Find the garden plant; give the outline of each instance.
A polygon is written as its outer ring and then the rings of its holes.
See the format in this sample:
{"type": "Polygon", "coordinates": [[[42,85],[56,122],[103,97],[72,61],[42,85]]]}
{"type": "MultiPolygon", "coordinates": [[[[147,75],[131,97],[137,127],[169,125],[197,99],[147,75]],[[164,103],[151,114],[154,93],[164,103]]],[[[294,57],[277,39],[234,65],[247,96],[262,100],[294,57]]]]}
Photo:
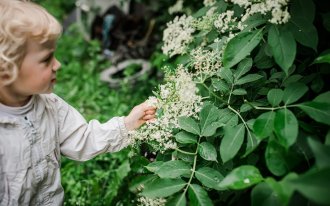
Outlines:
{"type": "Polygon", "coordinates": [[[165,75],[165,82],[159,85],[149,103],[158,106],[158,117],[156,121],[148,123],[139,130],[131,133],[132,143],[138,147],[143,142],[148,142],[148,150],[155,153],[156,157],[143,167],[130,184],[130,191],[139,195],[140,205],[248,205],[330,205],[330,92],[328,82],[330,70],[330,46],[328,38],[330,33],[330,11],[326,1],[298,0],[205,0],[202,8],[189,14],[177,10],[177,16],[168,23],[163,33],[162,52],[168,56],[168,65],[163,68],[165,75]]]}

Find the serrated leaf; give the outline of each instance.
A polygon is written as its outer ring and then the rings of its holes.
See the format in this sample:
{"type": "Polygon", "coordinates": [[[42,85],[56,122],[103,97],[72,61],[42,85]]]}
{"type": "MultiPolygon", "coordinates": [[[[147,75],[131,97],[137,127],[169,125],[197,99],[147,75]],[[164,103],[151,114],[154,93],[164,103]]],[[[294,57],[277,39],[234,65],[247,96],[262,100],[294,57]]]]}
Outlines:
{"type": "Polygon", "coordinates": [[[276,112],[274,124],[274,130],[277,137],[280,143],[281,144],[287,149],[296,142],[296,141],[298,134],[298,121],[295,116],[290,110],[285,108],[277,111],[276,112]]]}
{"type": "Polygon", "coordinates": [[[181,160],[171,160],[173,161],[168,161],[163,163],[160,167],[155,173],[161,178],[177,178],[183,175],[188,175],[191,173],[191,169],[192,169],[190,165],[181,160]]]}
{"type": "Polygon", "coordinates": [[[208,167],[203,167],[201,168],[200,168],[194,173],[196,177],[204,186],[214,189],[219,190],[218,185],[222,180],[224,178],[222,174],[216,170],[208,167]]]}
{"type": "Polygon", "coordinates": [[[218,72],[217,71],[217,76],[218,76],[222,79],[223,79],[228,83],[232,84],[233,82],[233,75],[231,70],[226,68],[222,68],[224,67],[220,68],[218,72]]]}
{"type": "Polygon", "coordinates": [[[256,119],[253,125],[253,130],[256,136],[259,140],[261,140],[267,137],[272,133],[274,126],[274,124],[275,112],[272,111],[261,114],[257,119],[256,119]]]}
{"type": "Polygon", "coordinates": [[[283,95],[283,91],[280,89],[273,89],[269,90],[269,91],[267,95],[267,99],[270,104],[274,107],[278,106],[281,101],[282,101],[283,95]]]}
{"type": "Polygon", "coordinates": [[[182,132],[177,133],[175,136],[176,141],[183,144],[193,144],[197,143],[197,136],[191,133],[184,131],[180,131],[182,132]]]}
{"type": "Polygon", "coordinates": [[[211,136],[215,133],[217,128],[221,126],[223,124],[217,124],[216,122],[220,115],[220,112],[218,108],[211,104],[205,104],[202,109],[199,116],[200,116],[200,122],[201,132],[201,136],[206,136],[204,137],[211,136]]]}
{"type": "Polygon", "coordinates": [[[178,117],[178,122],[180,127],[184,130],[191,133],[198,135],[200,135],[200,128],[198,124],[195,120],[190,117],[178,117]]]}
{"type": "Polygon", "coordinates": [[[235,127],[227,126],[225,128],[225,133],[220,146],[220,153],[223,163],[225,163],[233,158],[237,153],[243,144],[245,132],[245,128],[243,124],[239,124],[241,125],[233,126],[235,127]]]}
{"type": "Polygon", "coordinates": [[[157,161],[150,163],[146,166],[144,167],[151,172],[157,172],[155,171],[159,170],[160,166],[165,162],[162,161],[157,161]]]}
{"type": "Polygon", "coordinates": [[[240,85],[248,83],[255,81],[256,81],[262,78],[264,76],[257,74],[249,74],[245,76],[244,76],[236,81],[235,83],[236,85],[240,85]]]}
{"type": "Polygon", "coordinates": [[[269,30],[268,35],[268,44],[269,44],[273,54],[275,61],[282,69],[288,76],[289,73],[289,69],[292,65],[296,55],[296,42],[292,34],[288,30],[283,27],[278,27],[274,25],[272,25],[269,30]]]}
{"type": "Polygon", "coordinates": [[[220,91],[224,93],[229,91],[229,87],[227,83],[224,80],[216,78],[212,78],[211,81],[212,79],[212,85],[216,91],[220,91]]]}
{"type": "Polygon", "coordinates": [[[227,188],[237,190],[244,189],[256,184],[262,181],[264,179],[263,178],[259,171],[256,167],[249,165],[244,165],[238,167],[233,170],[222,180],[218,186],[221,188],[227,188]]]}
{"type": "Polygon", "coordinates": [[[145,185],[145,187],[141,194],[143,196],[150,198],[167,197],[179,191],[185,187],[187,183],[181,179],[157,179],[145,185]]]}
{"type": "Polygon", "coordinates": [[[305,112],[313,119],[318,122],[330,125],[330,103],[319,102],[315,102],[313,101],[311,102],[307,102],[297,105],[297,106],[305,112]]]}
{"type": "Polygon", "coordinates": [[[227,44],[226,48],[224,49],[223,56],[223,63],[224,67],[228,69],[232,67],[238,63],[243,59],[250,54],[250,53],[259,43],[262,38],[262,30],[261,29],[248,32],[242,32],[237,35],[230,40],[227,44]]]}
{"type": "Polygon", "coordinates": [[[242,76],[248,72],[249,72],[252,66],[253,62],[254,61],[250,58],[246,58],[244,59],[238,64],[237,69],[234,73],[235,80],[237,80],[242,76]]]}
{"type": "Polygon", "coordinates": [[[308,87],[302,83],[296,82],[297,83],[293,83],[287,86],[284,90],[282,99],[283,101],[286,105],[291,104],[297,101],[308,91],[308,87]]]}
{"type": "Polygon", "coordinates": [[[189,187],[189,193],[190,205],[193,206],[212,206],[213,204],[206,191],[200,186],[196,184],[191,184],[189,187]]]}
{"type": "Polygon", "coordinates": [[[204,159],[210,161],[217,161],[217,153],[215,148],[211,143],[207,142],[202,142],[198,147],[198,154],[204,159]]]}
{"type": "Polygon", "coordinates": [[[241,88],[233,90],[232,94],[234,95],[238,95],[236,96],[241,95],[246,95],[247,93],[247,91],[245,89],[241,88]]]}

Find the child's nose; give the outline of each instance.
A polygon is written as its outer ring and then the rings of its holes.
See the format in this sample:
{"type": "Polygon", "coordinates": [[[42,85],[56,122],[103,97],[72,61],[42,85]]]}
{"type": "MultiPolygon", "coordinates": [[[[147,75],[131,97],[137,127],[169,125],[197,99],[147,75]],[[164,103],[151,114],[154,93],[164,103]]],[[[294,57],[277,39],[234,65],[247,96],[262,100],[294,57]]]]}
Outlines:
{"type": "Polygon", "coordinates": [[[55,57],[55,60],[53,66],[53,70],[56,71],[59,69],[60,69],[61,65],[61,64],[55,57]]]}

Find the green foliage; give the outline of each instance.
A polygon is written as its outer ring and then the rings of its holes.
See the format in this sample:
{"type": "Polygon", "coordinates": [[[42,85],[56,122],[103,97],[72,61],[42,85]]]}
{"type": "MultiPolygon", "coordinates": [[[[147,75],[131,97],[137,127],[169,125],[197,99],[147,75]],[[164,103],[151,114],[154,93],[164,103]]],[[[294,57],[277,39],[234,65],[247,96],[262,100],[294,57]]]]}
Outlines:
{"type": "MultiPolygon", "coordinates": [[[[196,78],[200,94],[205,101],[198,115],[189,117],[183,116],[178,117],[179,128],[172,131],[177,147],[174,151],[169,150],[157,155],[156,160],[147,166],[149,173],[142,175],[146,177],[151,174],[157,175],[157,183],[147,184],[141,194],[151,197],[165,197],[170,205],[244,205],[248,199],[252,205],[329,205],[330,192],[327,188],[329,184],[330,138],[330,94],[327,82],[330,74],[329,67],[329,12],[325,12],[324,1],[302,0],[291,0],[287,7],[291,17],[286,24],[273,24],[268,21],[270,15],[254,14],[244,22],[247,26],[242,30],[219,31],[213,24],[208,30],[197,29],[193,35],[193,39],[185,54],[172,57],[166,61],[182,63],[186,69],[192,73],[196,72],[192,56],[188,53],[199,47],[208,51],[217,51],[222,63],[213,74],[204,73],[196,78]],[[226,35],[232,32],[236,34],[228,41],[226,35]],[[158,183],[165,184],[163,193],[158,183]],[[169,193],[171,185],[176,189],[169,193]],[[157,195],[151,192],[157,190],[157,195]],[[318,13],[324,11],[323,15],[318,13]]],[[[219,1],[214,5],[220,14],[232,9],[238,19],[244,9],[227,1],[219,1]]],[[[211,7],[204,6],[191,15],[197,21],[205,20],[207,14],[211,7]]],[[[166,71],[176,70],[172,67],[166,71]]]]}

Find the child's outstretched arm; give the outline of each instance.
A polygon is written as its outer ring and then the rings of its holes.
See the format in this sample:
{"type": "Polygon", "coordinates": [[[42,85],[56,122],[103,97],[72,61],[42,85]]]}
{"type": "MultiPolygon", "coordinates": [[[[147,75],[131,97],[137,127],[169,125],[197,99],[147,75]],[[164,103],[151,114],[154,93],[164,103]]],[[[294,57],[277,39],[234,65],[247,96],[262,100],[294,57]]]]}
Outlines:
{"type": "Polygon", "coordinates": [[[128,131],[133,130],[138,128],[147,121],[152,121],[155,117],[156,108],[154,106],[150,106],[147,102],[144,102],[134,107],[129,114],[129,115],[124,118],[125,125],[128,131]]]}

